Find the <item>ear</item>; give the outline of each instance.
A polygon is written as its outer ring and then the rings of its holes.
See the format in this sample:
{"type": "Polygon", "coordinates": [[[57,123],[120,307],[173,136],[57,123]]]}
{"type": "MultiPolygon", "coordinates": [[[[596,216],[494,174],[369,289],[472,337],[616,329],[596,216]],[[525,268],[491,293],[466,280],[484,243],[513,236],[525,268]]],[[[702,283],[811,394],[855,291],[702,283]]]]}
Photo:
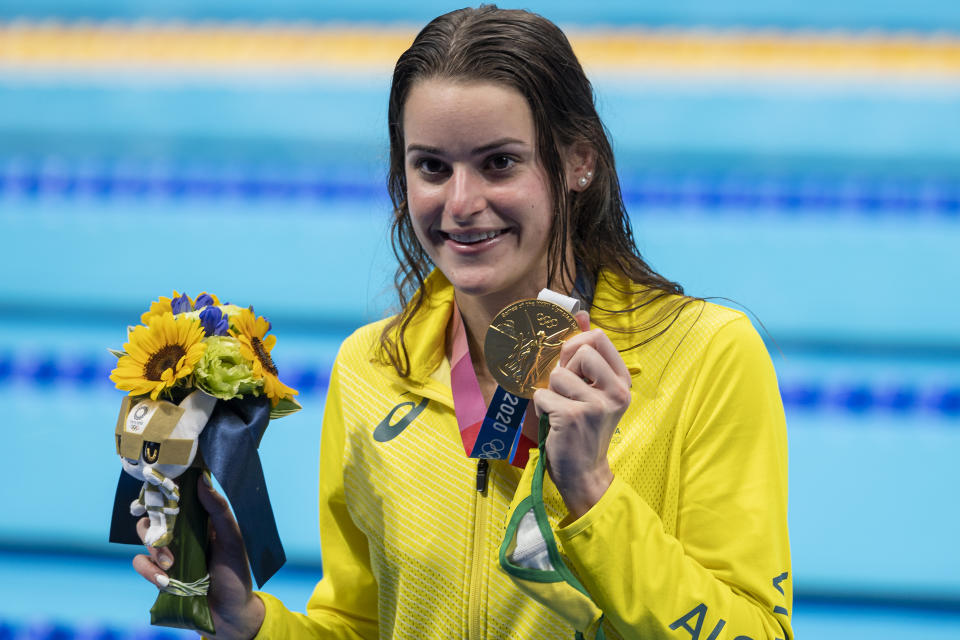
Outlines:
{"type": "Polygon", "coordinates": [[[569,191],[578,192],[585,190],[591,183],[594,175],[596,160],[596,152],[593,146],[585,141],[578,141],[567,147],[564,152],[566,185],[569,191]]]}

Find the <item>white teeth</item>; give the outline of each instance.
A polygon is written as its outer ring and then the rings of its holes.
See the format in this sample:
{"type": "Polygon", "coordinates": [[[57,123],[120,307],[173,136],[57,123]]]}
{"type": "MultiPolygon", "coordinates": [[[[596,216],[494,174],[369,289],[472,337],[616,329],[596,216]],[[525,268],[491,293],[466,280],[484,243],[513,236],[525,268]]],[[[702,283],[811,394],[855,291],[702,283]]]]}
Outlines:
{"type": "Polygon", "coordinates": [[[475,243],[495,237],[500,234],[500,231],[486,231],[488,232],[470,233],[447,233],[447,236],[458,243],[467,244],[475,243]]]}

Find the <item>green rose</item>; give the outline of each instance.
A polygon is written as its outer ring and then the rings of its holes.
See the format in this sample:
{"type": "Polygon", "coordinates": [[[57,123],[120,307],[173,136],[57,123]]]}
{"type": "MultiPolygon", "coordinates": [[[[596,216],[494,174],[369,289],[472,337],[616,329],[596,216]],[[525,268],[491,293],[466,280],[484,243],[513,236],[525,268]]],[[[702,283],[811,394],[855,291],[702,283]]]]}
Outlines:
{"type": "Polygon", "coordinates": [[[238,340],[229,336],[214,336],[205,338],[206,350],[194,369],[197,387],[215,397],[225,400],[251,395],[259,396],[264,382],[253,377],[252,363],[244,358],[241,354],[238,340]]]}

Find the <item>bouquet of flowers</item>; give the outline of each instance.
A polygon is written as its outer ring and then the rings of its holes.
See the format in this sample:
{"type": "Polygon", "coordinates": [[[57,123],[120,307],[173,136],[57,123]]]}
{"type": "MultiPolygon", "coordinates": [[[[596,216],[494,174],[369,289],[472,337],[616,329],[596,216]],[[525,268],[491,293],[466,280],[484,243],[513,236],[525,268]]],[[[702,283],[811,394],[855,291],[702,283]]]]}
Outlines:
{"type": "Polygon", "coordinates": [[[249,309],[218,301],[215,295],[203,293],[195,299],[175,291],[172,298],[160,297],[141,317],[141,324],[130,328],[122,351],[110,350],[119,360],[110,377],[118,389],[127,391],[116,426],[116,447],[123,468],[117,488],[110,534],[110,541],[139,544],[135,519],[147,514],[150,523],[144,542],[155,547],[169,546],[176,560],[168,572],[169,584],[162,589],[151,611],[151,624],[216,633],[206,598],[209,577],[206,565],[207,517],[195,494],[199,473],[212,473],[220,483],[237,517],[257,584],[261,586],[286,561],[267,494],[257,449],[269,419],[285,416],[300,409],[295,390],[280,381],[271,353],[276,341],[269,322],[249,309]]]}

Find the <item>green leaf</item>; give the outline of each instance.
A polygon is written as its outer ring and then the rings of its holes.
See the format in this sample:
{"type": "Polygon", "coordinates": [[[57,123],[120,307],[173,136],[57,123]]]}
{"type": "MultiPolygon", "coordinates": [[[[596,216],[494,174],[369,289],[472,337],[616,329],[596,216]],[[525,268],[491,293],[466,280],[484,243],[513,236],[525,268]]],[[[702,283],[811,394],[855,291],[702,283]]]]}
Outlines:
{"type": "Polygon", "coordinates": [[[276,406],[271,408],[270,415],[270,419],[277,419],[294,413],[302,409],[302,405],[291,397],[292,398],[281,398],[276,406]]]}
{"type": "Polygon", "coordinates": [[[129,355],[126,352],[110,348],[106,349],[113,355],[119,359],[120,358],[124,356],[129,355]]]}

